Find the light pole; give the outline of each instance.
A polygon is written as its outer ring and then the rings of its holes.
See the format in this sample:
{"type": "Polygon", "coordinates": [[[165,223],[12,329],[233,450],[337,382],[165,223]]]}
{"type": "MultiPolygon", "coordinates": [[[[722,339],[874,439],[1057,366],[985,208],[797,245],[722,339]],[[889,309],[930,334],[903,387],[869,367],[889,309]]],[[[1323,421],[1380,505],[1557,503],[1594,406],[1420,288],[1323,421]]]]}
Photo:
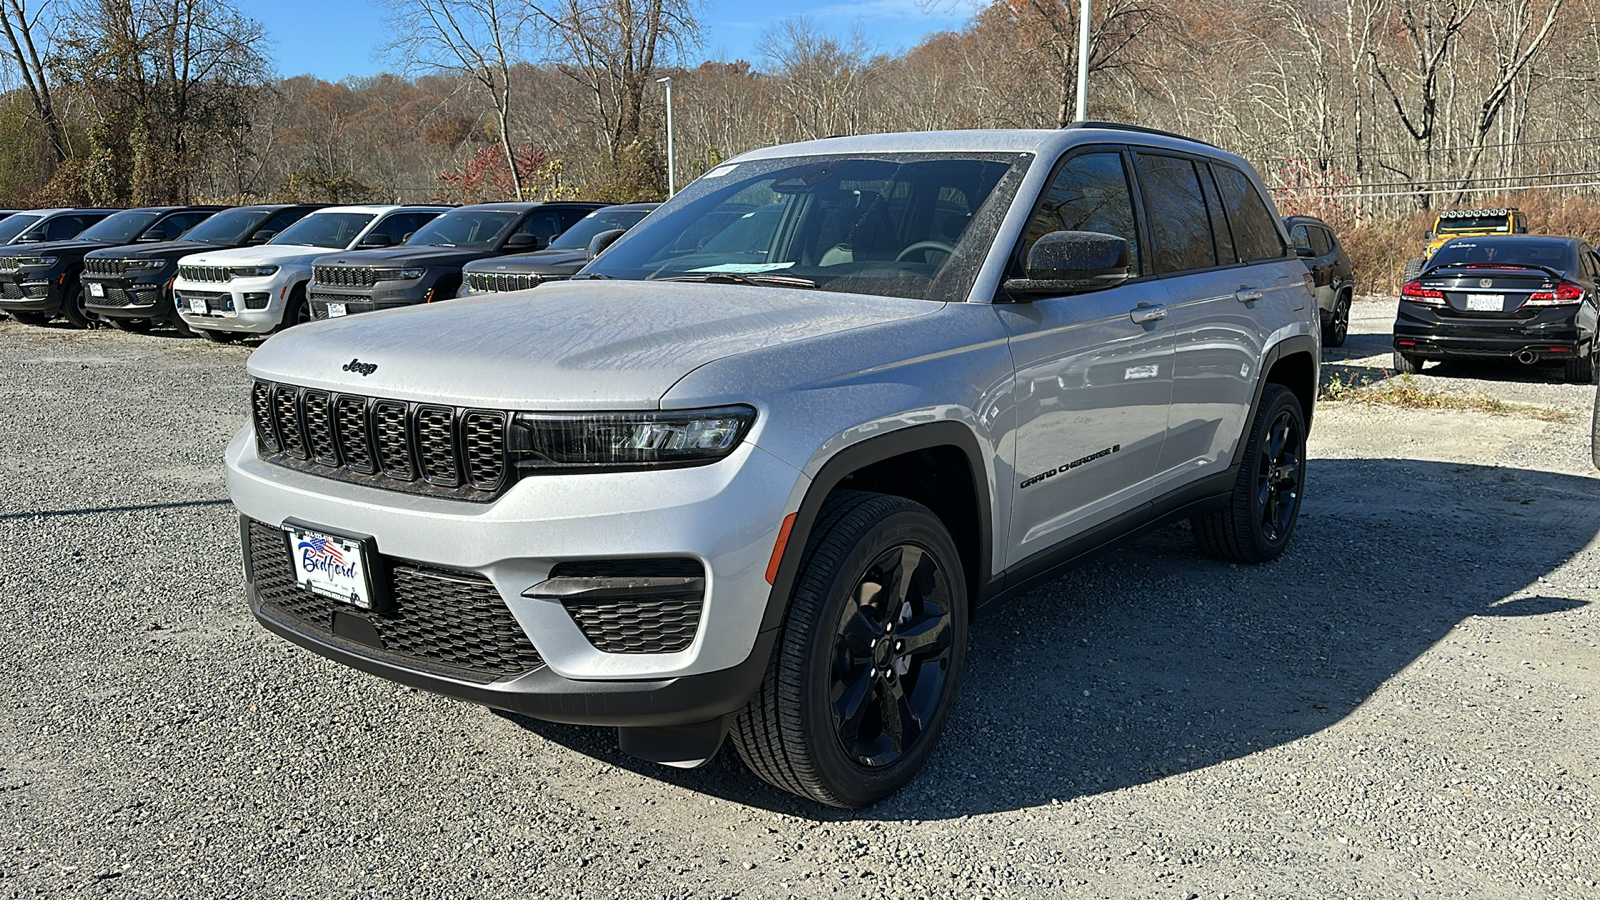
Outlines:
{"type": "Polygon", "coordinates": [[[675,156],[673,126],[672,81],[669,76],[656,79],[658,83],[663,83],[665,87],[668,174],[669,188],[669,198],[675,195],[675,156]]]}
{"type": "MultiPolygon", "coordinates": [[[[1076,110],[1076,121],[1083,121],[1087,120],[1087,83],[1089,59],[1090,29],[1090,10],[1091,0],[1080,0],[1080,16],[1076,110]]],[[[669,113],[669,134],[670,132],[670,111],[669,113]]]]}

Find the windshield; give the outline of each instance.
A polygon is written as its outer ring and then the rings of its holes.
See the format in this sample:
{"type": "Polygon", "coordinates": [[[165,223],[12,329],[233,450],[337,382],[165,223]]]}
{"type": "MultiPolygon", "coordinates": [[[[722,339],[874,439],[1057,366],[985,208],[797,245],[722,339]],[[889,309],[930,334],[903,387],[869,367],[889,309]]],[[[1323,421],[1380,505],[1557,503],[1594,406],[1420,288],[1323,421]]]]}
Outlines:
{"type": "Polygon", "coordinates": [[[965,300],[1031,155],[996,153],[920,153],[798,157],[728,164],[707,173],[586,268],[582,274],[628,279],[726,280],[933,300],[965,300]]]}
{"type": "Polygon", "coordinates": [[[1439,234],[1468,231],[1498,231],[1510,233],[1509,216],[1501,214],[1495,215],[1440,218],[1437,230],[1439,234]]]}
{"type": "Polygon", "coordinates": [[[506,211],[459,209],[437,217],[419,229],[405,245],[412,246],[420,245],[454,247],[474,250],[491,249],[518,217],[518,213],[506,211]]]}
{"type": "Polygon", "coordinates": [[[608,210],[602,209],[590,214],[564,232],[550,243],[548,249],[558,250],[577,249],[586,249],[594,236],[605,231],[630,228],[646,216],[650,210],[639,209],[629,210],[608,210]]]}
{"type": "Polygon", "coordinates": [[[275,211],[270,210],[248,209],[235,209],[218,213],[208,218],[183,235],[183,239],[228,245],[242,244],[250,233],[275,211]]]}
{"type": "Polygon", "coordinates": [[[274,245],[292,245],[321,248],[344,249],[350,247],[361,233],[376,217],[376,213],[312,213],[287,228],[267,243],[274,245]]]}
{"type": "Polygon", "coordinates": [[[128,210],[111,215],[80,234],[77,240],[99,241],[111,243],[129,243],[151,223],[161,216],[161,212],[141,210],[128,210]]]}
{"type": "Polygon", "coordinates": [[[22,231],[40,220],[43,216],[37,215],[14,214],[0,221],[0,243],[8,243],[15,239],[22,231]]]}
{"type": "Polygon", "coordinates": [[[1576,266],[1572,244],[1562,240],[1536,239],[1456,239],[1442,246],[1429,263],[1430,270],[1448,267],[1469,266],[1503,266],[1544,268],[1563,273],[1571,272],[1576,266]]]}

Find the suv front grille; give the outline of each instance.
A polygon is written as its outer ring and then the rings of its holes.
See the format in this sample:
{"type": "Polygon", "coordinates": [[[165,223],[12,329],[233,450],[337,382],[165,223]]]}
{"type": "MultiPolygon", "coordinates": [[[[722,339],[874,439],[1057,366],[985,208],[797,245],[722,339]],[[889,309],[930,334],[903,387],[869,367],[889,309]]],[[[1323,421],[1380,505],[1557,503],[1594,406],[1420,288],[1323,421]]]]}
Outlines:
{"type": "Polygon", "coordinates": [[[84,272],[91,275],[120,276],[124,274],[128,260],[119,258],[97,258],[90,256],[84,258],[84,272]]]}
{"type": "Polygon", "coordinates": [[[377,283],[376,268],[364,266],[314,266],[313,280],[316,284],[341,287],[368,287],[377,283]]]}
{"type": "Polygon", "coordinates": [[[285,532],[258,521],[248,520],[247,549],[253,585],[259,602],[275,616],[324,640],[351,640],[333,635],[335,614],[356,616],[370,623],[382,645],[359,644],[361,653],[394,663],[481,682],[523,674],[545,664],[491,582],[476,573],[442,569],[384,556],[368,561],[388,574],[390,608],[382,613],[367,613],[345,603],[313,593],[295,583],[285,532]]]}
{"type": "Polygon", "coordinates": [[[20,261],[21,257],[15,256],[5,256],[0,258],[0,271],[11,273],[16,272],[20,270],[20,261]]]}
{"type": "Polygon", "coordinates": [[[503,273],[471,272],[466,275],[467,285],[472,290],[482,292],[505,292],[529,289],[538,286],[542,280],[539,275],[530,273],[503,273]]]}
{"type": "Polygon", "coordinates": [[[596,649],[610,653],[670,653],[687,649],[693,642],[701,618],[704,590],[704,568],[698,560],[687,558],[650,559],[559,562],[550,572],[550,579],[635,579],[652,578],[675,579],[700,579],[698,588],[685,593],[682,589],[666,592],[660,597],[599,598],[565,597],[561,602],[575,623],[596,649]]]}
{"type": "Polygon", "coordinates": [[[462,408],[328,392],[257,380],[252,384],[251,411],[259,452],[265,461],[319,475],[380,488],[482,502],[493,500],[509,485],[511,469],[508,459],[506,433],[512,416],[505,411],[462,408]]]}
{"type": "Polygon", "coordinates": [[[222,266],[207,266],[185,265],[179,267],[179,277],[185,280],[200,282],[226,282],[230,280],[229,268],[222,266]]]}

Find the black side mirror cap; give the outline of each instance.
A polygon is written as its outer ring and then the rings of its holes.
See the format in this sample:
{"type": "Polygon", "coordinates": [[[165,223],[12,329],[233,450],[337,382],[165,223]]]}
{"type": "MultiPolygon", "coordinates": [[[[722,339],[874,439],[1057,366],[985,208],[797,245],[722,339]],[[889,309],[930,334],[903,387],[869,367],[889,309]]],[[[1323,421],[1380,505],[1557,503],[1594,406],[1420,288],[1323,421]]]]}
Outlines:
{"type": "Polygon", "coordinates": [[[1296,246],[1295,249],[1297,257],[1304,258],[1315,258],[1317,254],[1314,249],[1310,247],[1296,246]]]}
{"type": "Polygon", "coordinates": [[[251,236],[248,241],[248,245],[258,245],[265,244],[279,233],[276,231],[261,231],[251,236]]]}
{"type": "Polygon", "coordinates": [[[540,236],[526,233],[520,233],[509,236],[502,247],[505,251],[538,250],[543,249],[545,242],[540,236]]]}
{"type": "Polygon", "coordinates": [[[359,244],[357,249],[371,249],[392,246],[394,242],[392,237],[387,234],[376,233],[367,235],[359,244]]]}
{"type": "Polygon", "coordinates": [[[1130,257],[1128,243],[1124,238],[1098,232],[1058,231],[1048,233],[1038,239],[1030,250],[1022,278],[1007,279],[1002,286],[1009,295],[1023,300],[1038,296],[1058,296],[1096,291],[1119,285],[1130,277],[1130,257]]]}
{"type": "Polygon", "coordinates": [[[591,240],[587,249],[587,259],[592,260],[602,253],[626,233],[626,229],[613,229],[597,233],[591,240]]]}

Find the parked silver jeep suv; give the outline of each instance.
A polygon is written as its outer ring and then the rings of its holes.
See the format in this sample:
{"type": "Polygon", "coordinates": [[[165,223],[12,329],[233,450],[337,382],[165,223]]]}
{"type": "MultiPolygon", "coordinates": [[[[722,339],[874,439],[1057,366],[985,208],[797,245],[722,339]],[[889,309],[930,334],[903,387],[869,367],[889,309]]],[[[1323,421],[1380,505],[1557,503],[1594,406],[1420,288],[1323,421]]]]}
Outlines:
{"type": "Polygon", "coordinates": [[[1057,131],[891,134],[829,139],[751,152],[710,170],[569,281],[536,290],[315,323],[270,339],[252,358],[252,420],[227,449],[229,490],[240,511],[250,605],[265,627],[322,655],[403,683],[546,720],[616,726],[623,750],[657,762],[691,766],[710,758],[728,735],[752,770],[774,785],[833,806],[869,805],[906,783],[929,756],[959,690],[972,611],[1040,584],[1098,549],[1172,520],[1189,519],[1202,550],[1249,563],[1276,558],[1296,526],[1318,362],[1318,318],[1306,274],[1251,166],[1201,142],[1123,126],[1085,124],[1057,131]],[[694,224],[723,215],[721,232],[700,237],[694,224]]]}

